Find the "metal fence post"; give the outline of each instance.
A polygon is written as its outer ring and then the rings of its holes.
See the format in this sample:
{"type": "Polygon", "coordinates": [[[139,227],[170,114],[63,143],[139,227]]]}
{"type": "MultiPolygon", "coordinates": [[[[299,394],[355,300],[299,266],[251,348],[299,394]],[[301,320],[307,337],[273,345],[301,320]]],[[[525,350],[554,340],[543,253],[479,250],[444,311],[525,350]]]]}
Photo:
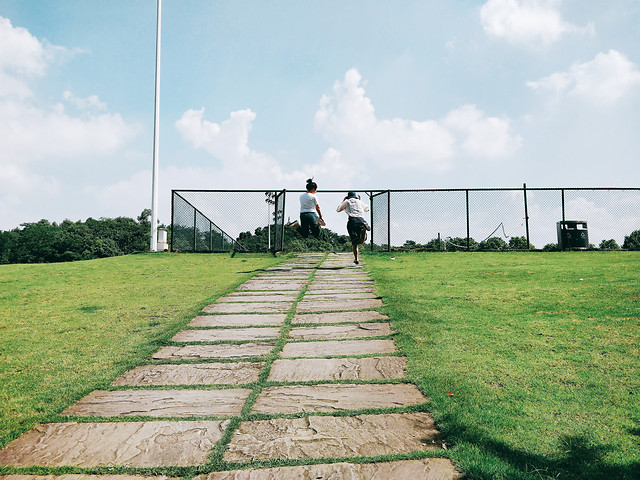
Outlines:
{"type": "Polygon", "coordinates": [[[174,228],[175,222],[174,224],[175,216],[175,190],[172,190],[171,201],[171,226],[170,247],[170,252],[174,251],[173,247],[174,237],[174,228]]]}
{"type": "Polygon", "coordinates": [[[524,199],[525,219],[526,232],[527,250],[530,250],[530,246],[529,225],[528,207],[527,200],[527,190],[526,183],[524,183],[523,186],[524,199]]]}
{"type": "Polygon", "coordinates": [[[469,189],[465,190],[466,194],[466,221],[467,233],[466,237],[467,245],[467,251],[470,251],[470,221],[469,202],[469,189]]]}
{"type": "Polygon", "coordinates": [[[370,235],[370,249],[373,253],[374,249],[374,217],[373,213],[374,209],[374,200],[373,191],[372,191],[368,193],[368,194],[370,198],[370,218],[371,228],[370,235]]]}
{"type": "Polygon", "coordinates": [[[391,210],[391,204],[390,199],[391,191],[387,189],[387,224],[388,242],[388,246],[387,251],[390,252],[391,250],[391,222],[390,224],[391,213],[390,208],[391,210]]]}
{"type": "Polygon", "coordinates": [[[193,252],[196,252],[197,244],[197,211],[198,210],[194,209],[193,224],[193,252]]]}

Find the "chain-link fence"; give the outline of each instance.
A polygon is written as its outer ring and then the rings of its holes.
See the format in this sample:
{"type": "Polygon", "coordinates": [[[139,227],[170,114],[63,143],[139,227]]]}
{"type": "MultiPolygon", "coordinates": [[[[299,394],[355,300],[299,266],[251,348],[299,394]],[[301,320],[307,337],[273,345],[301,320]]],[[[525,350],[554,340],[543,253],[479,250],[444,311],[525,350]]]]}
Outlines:
{"type": "MultiPolygon", "coordinates": [[[[434,250],[461,250],[538,249],[558,243],[558,222],[582,221],[588,228],[580,234],[588,237],[588,243],[597,247],[604,241],[613,240],[622,247],[625,236],[640,228],[640,188],[528,188],[474,189],[372,190],[359,192],[363,201],[370,206],[369,219],[372,228],[368,242],[372,250],[388,250],[401,247],[434,250]]],[[[285,222],[298,218],[300,190],[175,190],[172,194],[172,220],[171,251],[279,251],[285,248],[288,229],[284,228],[285,222]]],[[[318,190],[318,196],[327,228],[346,235],[346,216],[335,211],[348,190],[318,190]]]]}

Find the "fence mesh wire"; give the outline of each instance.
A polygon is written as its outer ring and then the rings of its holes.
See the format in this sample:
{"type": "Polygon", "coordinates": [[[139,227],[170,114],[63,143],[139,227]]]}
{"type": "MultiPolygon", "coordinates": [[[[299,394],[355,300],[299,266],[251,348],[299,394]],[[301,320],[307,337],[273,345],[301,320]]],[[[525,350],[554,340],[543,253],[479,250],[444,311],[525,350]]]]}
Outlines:
{"type": "MultiPolygon", "coordinates": [[[[478,249],[483,245],[489,249],[525,238],[529,243],[516,242],[517,248],[542,248],[558,242],[556,223],[567,220],[587,222],[589,243],[597,247],[604,241],[613,240],[622,247],[626,235],[640,228],[640,188],[510,188],[502,189],[373,190],[361,192],[363,200],[371,206],[369,219],[372,229],[368,242],[372,251],[403,247],[420,247],[436,250],[478,249]]],[[[172,202],[172,251],[223,251],[248,249],[252,251],[280,251],[286,244],[288,228],[283,228],[285,223],[298,217],[298,197],[301,191],[253,190],[199,191],[175,190],[172,202]]],[[[346,233],[346,216],[334,212],[348,190],[329,190],[317,192],[328,228],[342,235],[346,233]]]]}

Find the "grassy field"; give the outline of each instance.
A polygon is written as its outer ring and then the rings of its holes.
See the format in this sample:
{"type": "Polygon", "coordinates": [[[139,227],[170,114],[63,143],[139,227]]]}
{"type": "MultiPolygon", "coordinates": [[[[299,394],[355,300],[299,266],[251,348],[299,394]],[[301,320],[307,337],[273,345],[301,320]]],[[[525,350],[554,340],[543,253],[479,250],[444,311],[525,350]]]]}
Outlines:
{"type": "Polygon", "coordinates": [[[146,363],[150,355],[194,317],[210,301],[232,290],[259,270],[280,261],[269,255],[208,255],[141,254],[84,262],[32,265],[0,265],[0,448],[37,423],[47,421],[65,408],[93,390],[107,387],[114,378],[135,365],[146,363]]]}
{"type": "Polygon", "coordinates": [[[633,252],[570,252],[562,253],[512,253],[444,254],[404,253],[367,255],[365,263],[374,277],[397,332],[396,342],[409,359],[409,376],[431,400],[431,409],[449,444],[449,454],[471,478],[496,479],[639,479],[640,471],[640,255],[633,252]]]}
{"type": "MultiPolygon", "coordinates": [[[[443,453],[455,460],[470,479],[640,479],[640,254],[628,252],[580,252],[572,253],[406,253],[365,255],[365,265],[375,279],[397,334],[394,339],[409,361],[409,377],[430,399],[429,407],[445,436],[448,449],[443,453]]],[[[62,264],[0,266],[0,447],[40,422],[59,421],[58,413],[94,389],[108,388],[112,380],[133,366],[142,364],[206,305],[264,268],[279,261],[270,256],[144,254],[93,261],[62,264]]],[[[213,453],[206,471],[217,469],[228,434],[213,453]]],[[[291,311],[278,344],[281,348],[292,316],[291,311]]],[[[266,368],[258,386],[266,385],[266,368]]],[[[251,417],[247,406],[241,419],[251,417]]],[[[194,469],[176,472],[193,475],[194,469]]]]}

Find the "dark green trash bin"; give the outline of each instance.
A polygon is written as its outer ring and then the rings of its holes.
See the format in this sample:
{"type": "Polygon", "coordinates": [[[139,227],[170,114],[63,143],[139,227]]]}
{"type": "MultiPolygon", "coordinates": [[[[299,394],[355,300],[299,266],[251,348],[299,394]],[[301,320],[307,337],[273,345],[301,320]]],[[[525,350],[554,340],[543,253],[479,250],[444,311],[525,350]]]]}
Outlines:
{"type": "Polygon", "coordinates": [[[587,222],[583,221],[570,220],[557,222],[557,228],[558,246],[560,250],[583,249],[588,249],[589,245],[587,222]]]}

